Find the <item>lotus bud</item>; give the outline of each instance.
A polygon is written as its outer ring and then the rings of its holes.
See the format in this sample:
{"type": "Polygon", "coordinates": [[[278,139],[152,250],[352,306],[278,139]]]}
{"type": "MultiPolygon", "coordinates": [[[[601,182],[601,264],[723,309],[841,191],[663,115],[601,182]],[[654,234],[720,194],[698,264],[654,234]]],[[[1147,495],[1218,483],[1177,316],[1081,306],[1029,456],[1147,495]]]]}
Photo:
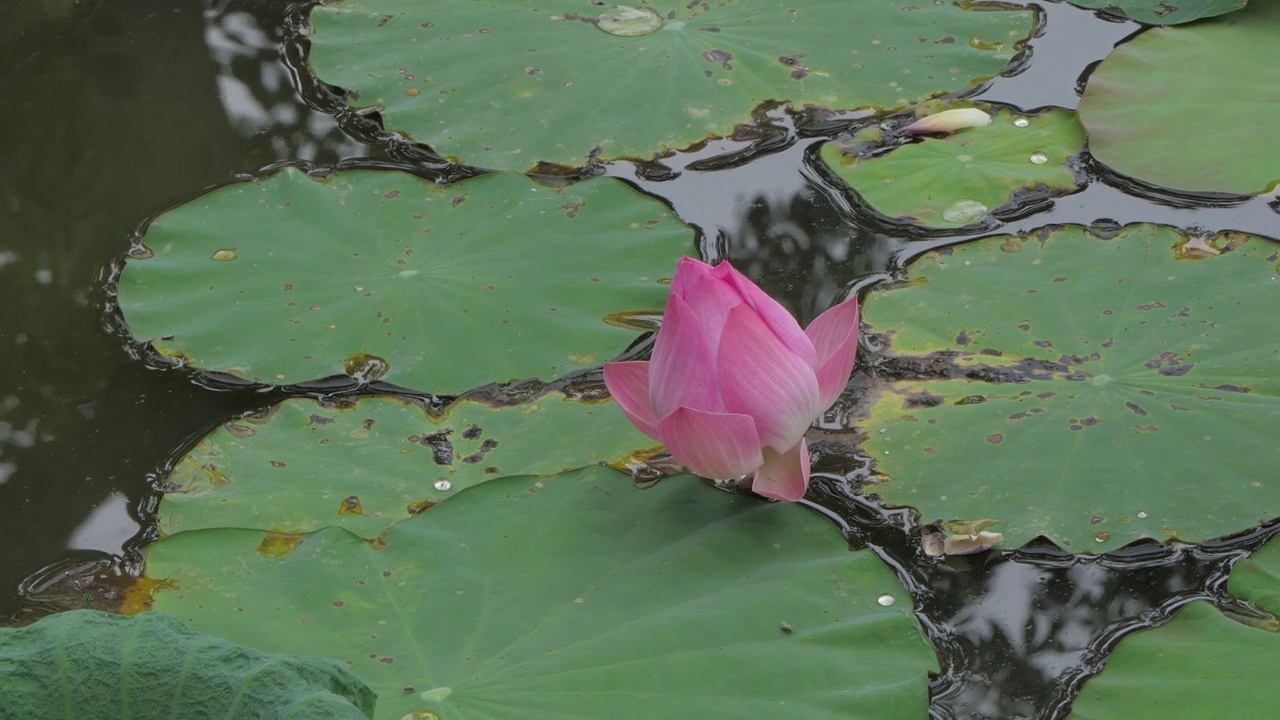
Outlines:
{"type": "Polygon", "coordinates": [[[803,436],[816,417],[832,405],[846,384],[855,360],[859,313],[856,297],[830,308],[802,330],[796,320],[779,304],[726,262],[713,266],[684,257],[674,276],[662,325],[657,334],[651,360],[605,364],[604,381],[623,412],[641,432],[664,444],[669,453],[692,472],[715,480],[751,476],[754,493],[787,502],[800,499],[806,491],[810,472],[808,448],[803,436]]]}
{"type": "Polygon", "coordinates": [[[960,108],[947,110],[921,118],[902,128],[900,132],[911,134],[951,134],[963,129],[974,127],[988,127],[992,122],[991,116],[982,110],[975,108],[960,108]]]}

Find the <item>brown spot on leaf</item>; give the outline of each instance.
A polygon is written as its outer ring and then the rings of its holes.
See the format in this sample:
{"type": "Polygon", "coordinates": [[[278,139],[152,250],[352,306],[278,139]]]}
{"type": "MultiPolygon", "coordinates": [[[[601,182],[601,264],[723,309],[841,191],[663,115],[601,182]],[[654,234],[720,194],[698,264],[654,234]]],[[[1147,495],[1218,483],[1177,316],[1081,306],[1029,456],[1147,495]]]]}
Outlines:
{"type": "Polygon", "coordinates": [[[303,536],[298,533],[286,533],[271,531],[264,536],[256,550],[257,554],[267,557],[273,557],[277,558],[287,556],[299,547],[303,541],[303,536]]]}
{"type": "Polygon", "coordinates": [[[475,453],[464,458],[462,462],[472,464],[479,463],[489,451],[498,446],[498,442],[491,438],[485,440],[481,445],[480,449],[475,453]]]}
{"type": "Polygon", "coordinates": [[[945,401],[942,396],[932,394],[926,391],[921,391],[906,396],[903,401],[902,410],[909,410],[924,407],[935,407],[940,405],[945,401]]]}
{"type": "Polygon", "coordinates": [[[406,510],[409,515],[416,515],[420,514],[434,505],[436,503],[429,501],[420,501],[408,504],[406,510]]]}
{"type": "Polygon", "coordinates": [[[455,457],[453,445],[448,437],[453,431],[450,427],[436,433],[425,435],[415,435],[409,436],[408,441],[432,448],[433,460],[438,465],[452,465],[455,457]]]}
{"type": "Polygon", "coordinates": [[[1001,443],[1004,439],[1004,435],[997,433],[993,434],[986,435],[986,441],[992,444],[997,444],[1001,443]]]}
{"type": "Polygon", "coordinates": [[[732,54],[719,49],[714,49],[703,53],[702,56],[706,61],[720,65],[724,69],[728,71],[733,69],[731,62],[733,58],[732,54]]]}

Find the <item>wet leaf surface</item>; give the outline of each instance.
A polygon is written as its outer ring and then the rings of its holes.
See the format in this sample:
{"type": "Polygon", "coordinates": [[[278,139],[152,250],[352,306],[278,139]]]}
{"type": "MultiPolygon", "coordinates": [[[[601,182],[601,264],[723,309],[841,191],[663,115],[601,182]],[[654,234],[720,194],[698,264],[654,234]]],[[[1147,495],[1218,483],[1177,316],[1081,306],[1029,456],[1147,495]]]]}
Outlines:
{"type": "Polygon", "coordinates": [[[402,173],[367,171],[337,173],[323,181],[289,168],[264,180],[224,187],[157,217],[143,237],[151,257],[128,260],[119,281],[119,303],[133,337],[176,361],[258,382],[285,385],[342,374],[450,396],[481,385],[531,377],[550,379],[609,360],[636,338],[634,330],[609,323],[609,316],[662,310],[671,269],[682,255],[692,251],[693,233],[660,204],[609,178],[590,180],[557,192],[517,175],[495,174],[441,187],[402,173]]]}
{"type": "Polygon", "coordinates": [[[1276,629],[1280,631],[1280,543],[1273,541],[1252,557],[1240,561],[1233,567],[1229,584],[1229,590],[1232,595],[1252,604],[1259,609],[1274,616],[1276,629]]]}
{"type": "Polygon", "coordinates": [[[1056,109],[1034,117],[1002,110],[995,114],[991,126],[968,128],[946,137],[931,138],[872,155],[872,144],[857,141],[825,143],[821,151],[822,161],[882,215],[931,227],[959,227],[976,222],[1001,207],[1031,195],[1049,196],[1069,193],[1081,186],[1065,163],[1083,148],[1084,134],[1073,113],[1056,109]]]}
{"type": "Polygon", "coordinates": [[[1280,113],[1280,83],[1275,80],[1280,61],[1280,2],[1254,2],[1245,10],[1194,26],[1154,28],[1117,47],[1090,76],[1078,109],[1094,157],[1119,172],[1150,184],[1184,191],[1260,194],[1280,182],[1280,126],[1271,120],[1280,113]]]}
{"type": "Polygon", "coordinates": [[[626,7],[632,14],[581,0],[556,5],[494,0],[458,4],[445,13],[408,0],[348,0],[314,7],[311,13],[311,68],[325,82],[350,90],[353,107],[377,107],[390,127],[466,165],[524,171],[541,162],[579,167],[592,157],[650,157],[665,150],[686,147],[711,135],[727,135],[763,102],[776,101],[844,110],[868,107],[899,108],[937,94],[955,92],[999,73],[1032,29],[1031,13],[1003,7],[970,12],[950,3],[912,3],[899,0],[863,0],[855,4],[806,0],[782,6],[720,0],[708,2],[660,2],[626,7]],[[639,27],[634,37],[615,31],[620,17],[634,17],[639,27]],[[653,13],[662,27],[649,31],[652,18],[653,13]]]}
{"type": "Polygon", "coordinates": [[[718,492],[687,475],[640,492],[625,475],[599,467],[546,479],[510,478],[485,484],[390,528],[375,544],[332,526],[307,536],[293,552],[280,557],[260,554],[263,532],[230,529],[181,532],[148,547],[147,577],[176,581],[176,589],[157,591],[153,604],[194,624],[265,649],[307,653],[344,662],[378,691],[377,717],[397,719],[431,711],[444,718],[746,717],[776,707],[789,718],[924,717],[928,704],[928,673],[936,663],[895,577],[871,552],[850,552],[836,528],[804,508],[718,492]],[[857,684],[850,684],[849,667],[857,667],[857,684]]]}
{"type": "Polygon", "coordinates": [[[1027,238],[994,238],[926,255],[911,265],[908,282],[870,295],[864,307],[869,331],[886,335],[892,355],[879,361],[887,367],[904,365],[903,357],[930,358],[926,379],[880,382],[862,430],[870,435],[865,444],[886,480],[869,488],[890,503],[918,507],[926,521],[995,518],[1009,548],[1043,535],[1074,552],[1106,552],[1142,538],[1196,542],[1234,532],[1280,515],[1280,488],[1256,471],[1277,461],[1268,433],[1280,418],[1280,382],[1271,371],[1280,352],[1270,340],[1270,299],[1278,293],[1277,245],[1236,235],[1214,256],[1186,260],[1179,251],[1186,243],[1172,229],[1138,225],[1104,241],[1074,227],[1027,238]]]}
{"type": "Polygon", "coordinates": [[[528,404],[497,409],[476,401],[459,400],[442,416],[433,416],[415,404],[392,397],[365,397],[346,407],[325,407],[305,398],[286,401],[267,414],[231,421],[209,435],[179,460],[167,479],[174,489],[166,493],[160,529],[166,534],[215,527],[254,528],[288,534],[305,533],[326,527],[340,527],[372,540],[395,522],[416,515],[474,485],[511,475],[547,475],[600,463],[624,461],[632,451],[653,447],[653,441],[636,431],[611,402],[587,405],[553,394],[528,404]]]}
{"type": "Polygon", "coordinates": [[[1121,641],[1100,674],[1088,680],[1072,708],[1071,720],[1164,720],[1171,717],[1204,718],[1221,716],[1225,710],[1234,718],[1262,720],[1273,716],[1280,703],[1280,686],[1272,680],[1280,669],[1280,635],[1231,620],[1205,601],[1196,601],[1180,609],[1168,624],[1136,633],[1121,641]]]}

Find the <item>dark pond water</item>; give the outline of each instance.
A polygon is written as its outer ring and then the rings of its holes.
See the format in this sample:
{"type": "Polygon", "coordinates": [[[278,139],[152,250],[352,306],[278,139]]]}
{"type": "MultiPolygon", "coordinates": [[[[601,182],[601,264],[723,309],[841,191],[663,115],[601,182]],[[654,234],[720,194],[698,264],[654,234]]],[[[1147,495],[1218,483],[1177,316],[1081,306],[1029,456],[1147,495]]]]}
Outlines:
{"type": "MultiPolygon", "coordinates": [[[[157,474],[200,435],[235,414],[268,405],[283,394],[217,385],[187,372],[152,367],[116,335],[105,309],[104,277],[141,221],[208,188],[284,161],[394,165],[413,155],[413,149],[350,138],[332,118],[301,101],[281,50],[286,9],[281,2],[242,0],[115,2],[107,0],[7,0],[0,19],[0,321],[0,618],[30,608],[110,604],[113,585],[100,579],[131,571],[130,543],[144,538],[157,474]]],[[[909,511],[885,510],[848,491],[863,475],[867,461],[836,443],[818,443],[814,495],[856,544],[871,546],[899,571],[942,658],[944,672],[933,684],[933,714],[940,718],[1063,718],[1075,691],[1125,633],[1163,620],[1174,608],[1197,597],[1227,602],[1222,587],[1231,563],[1275,534],[1268,528],[1202,547],[1139,546],[1102,558],[1070,556],[1050,546],[938,560],[923,556],[908,536],[918,523],[909,511]]],[[[671,174],[619,163],[608,171],[670,202],[682,218],[701,229],[704,254],[729,258],[808,321],[845,289],[882,278],[923,249],[969,238],[913,234],[880,223],[806,167],[818,127],[796,127],[780,114],[774,140],[759,147],[723,141],[667,161],[671,174]]],[[[1142,221],[1280,236],[1280,214],[1263,200],[1235,204],[1168,196],[1126,185],[1085,164],[1090,187],[1002,228],[1006,233],[1056,222],[1111,225],[1142,221]]],[[[1049,1],[1041,7],[1042,27],[1020,72],[994,81],[979,97],[1024,108],[1075,107],[1080,73],[1138,28],[1049,1]]],[[[819,425],[834,431],[848,424],[840,407],[819,425]]]]}

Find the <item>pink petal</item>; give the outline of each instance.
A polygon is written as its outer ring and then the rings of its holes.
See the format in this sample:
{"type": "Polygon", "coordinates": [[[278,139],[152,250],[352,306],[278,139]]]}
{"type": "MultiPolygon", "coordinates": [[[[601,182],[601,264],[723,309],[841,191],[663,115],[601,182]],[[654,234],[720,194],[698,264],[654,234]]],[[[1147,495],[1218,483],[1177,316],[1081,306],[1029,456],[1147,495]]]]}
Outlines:
{"type": "Polygon", "coordinates": [[[856,296],[825,311],[804,330],[816,349],[818,366],[817,375],[819,390],[819,407],[822,412],[833,403],[847,384],[856,356],[859,321],[859,306],[856,296]]]}
{"type": "Polygon", "coordinates": [[[796,501],[802,498],[806,492],[810,473],[810,458],[806,441],[802,440],[785,453],[779,453],[768,447],[763,450],[764,463],[755,473],[752,488],[753,492],[762,496],[784,501],[796,501]]]}
{"type": "MultiPolygon", "coordinates": [[[[684,273],[680,296],[685,301],[702,323],[710,347],[714,348],[718,347],[720,336],[729,313],[734,307],[743,304],[743,300],[733,285],[719,278],[711,267],[698,262],[707,272],[699,270],[684,273]]],[[[673,285],[673,294],[677,291],[673,285]]],[[[677,276],[682,275],[678,269],[677,276]]]]}
{"type": "Polygon", "coordinates": [[[822,409],[818,407],[819,395],[817,378],[809,363],[789,350],[773,333],[762,318],[745,304],[731,311],[718,349],[716,378],[724,411],[752,416],[759,432],[761,444],[784,450],[795,445],[822,409]]]}
{"type": "Polygon", "coordinates": [[[745,303],[756,311],[779,340],[795,355],[807,362],[812,370],[817,368],[816,356],[811,342],[801,329],[794,317],[775,300],[726,262],[716,266],[715,271],[736,289],[745,303]]]}
{"type": "Polygon", "coordinates": [[[679,262],[672,283],[670,292],[683,298],[690,286],[701,282],[712,275],[713,270],[712,266],[690,257],[684,256],[679,262]]]}
{"type": "Polygon", "coordinates": [[[650,405],[658,418],[664,417],[680,407],[688,407],[710,411],[722,410],[714,382],[715,368],[715,354],[699,318],[682,298],[672,293],[669,297],[661,328],[658,332],[650,366],[650,405]]]}
{"type": "Polygon", "coordinates": [[[747,415],[707,412],[690,408],[680,408],[662,418],[658,425],[659,433],[668,451],[674,458],[696,474],[713,479],[730,479],[742,476],[761,466],[763,459],[754,421],[747,415]]]}
{"type": "Polygon", "coordinates": [[[959,108],[946,110],[921,118],[902,128],[900,132],[914,134],[951,134],[963,129],[989,126],[992,122],[992,117],[982,110],[975,108],[959,108]]]}
{"type": "Polygon", "coordinates": [[[606,363],[604,367],[604,379],[610,393],[626,417],[643,433],[656,440],[660,440],[658,433],[658,418],[651,407],[649,397],[649,362],[640,361],[606,363]]]}

